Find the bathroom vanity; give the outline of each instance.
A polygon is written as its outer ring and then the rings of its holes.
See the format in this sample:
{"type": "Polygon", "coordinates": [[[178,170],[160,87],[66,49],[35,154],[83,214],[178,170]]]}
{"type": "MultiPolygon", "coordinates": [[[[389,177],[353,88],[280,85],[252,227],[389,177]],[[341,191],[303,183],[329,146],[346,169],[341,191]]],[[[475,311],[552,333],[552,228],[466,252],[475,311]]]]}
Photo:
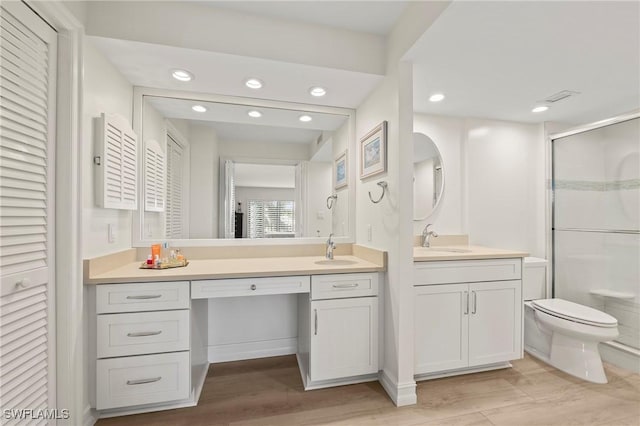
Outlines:
{"type": "Polygon", "coordinates": [[[415,380],[420,380],[508,367],[510,360],[523,358],[523,346],[522,259],[527,253],[468,246],[435,247],[414,247],[415,337],[415,380]]]}
{"type": "Polygon", "coordinates": [[[296,353],[305,390],[377,380],[379,367],[380,316],[379,301],[381,273],[384,269],[384,253],[380,253],[380,264],[354,256],[337,256],[332,262],[318,256],[192,260],[188,267],[159,271],[138,269],[139,261],[86,278],[89,300],[91,377],[92,403],[101,417],[106,417],[191,406],[196,405],[208,371],[207,336],[208,327],[226,327],[208,321],[208,299],[255,297],[289,294],[298,296],[298,332],[296,353]]]}

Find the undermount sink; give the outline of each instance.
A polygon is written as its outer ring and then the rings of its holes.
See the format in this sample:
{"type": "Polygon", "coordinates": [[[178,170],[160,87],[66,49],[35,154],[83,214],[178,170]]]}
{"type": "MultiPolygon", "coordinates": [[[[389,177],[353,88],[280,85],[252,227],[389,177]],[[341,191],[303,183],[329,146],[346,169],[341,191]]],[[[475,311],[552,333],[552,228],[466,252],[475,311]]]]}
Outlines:
{"type": "Polygon", "coordinates": [[[460,253],[469,253],[473,251],[469,249],[459,248],[458,248],[436,247],[424,247],[423,250],[431,252],[439,252],[460,253]]]}
{"type": "Polygon", "coordinates": [[[322,265],[350,265],[358,263],[356,261],[341,259],[327,259],[325,260],[321,260],[314,262],[315,264],[322,265]]]}

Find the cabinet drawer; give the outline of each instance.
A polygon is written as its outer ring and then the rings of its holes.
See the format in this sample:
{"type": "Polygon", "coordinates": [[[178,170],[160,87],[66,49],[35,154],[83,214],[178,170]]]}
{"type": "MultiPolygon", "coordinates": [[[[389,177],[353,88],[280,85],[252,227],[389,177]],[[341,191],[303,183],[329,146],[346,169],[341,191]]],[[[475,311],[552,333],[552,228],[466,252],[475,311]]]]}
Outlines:
{"type": "Polygon", "coordinates": [[[362,274],[344,274],[322,275],[312,276],[311,297],[312,300],[332,299],[369,296],[376,296],[378,293],[378,273],[364,273],[362,274]]]}
{"type": "Polygon", "coordinates": [[[511,259],[499,259],[464,261],[420,262],[414,263],[414,285],[425,285],[455,283],[492,281],[509,280],[516,280],[521,279],[521,266],[522,262],[521,258],[513,258],[511,259]]]}
{"type": "Polygon", "coordinates": [[[257,295],[269,295],[299,293],[308,293],[310,286],[310,280],[309,276],[293,276],[287,277],[247,278],[191,281],[191,295],[193,299],[206,298],[216,298],[257,295]]]}
{"type": "Polygon", "coordinates": [[[157,403],[187,399],[190,395],[190,378],[191,374],[189,352],[178,352],[165,354],[103,359],[97,361],[97,380],[96,409],[101,410],[121,407],[157,403]]]}
{"type": "Polygon", "coordinates": [[[176,309],[188,309],[190,301],[189,296],[189,281],[176,282],[141,283],[121,284],[107,284],[97,285],[96,292],[96,310],[97,314],[106,313],[133,312],[176,309]]]}
{"type": "Polygon", "coordinates": [[[151,312],[97,315],[97,357],[102,358],[189,350],[189,310],[178,310],[174,311],[151,312]]]}

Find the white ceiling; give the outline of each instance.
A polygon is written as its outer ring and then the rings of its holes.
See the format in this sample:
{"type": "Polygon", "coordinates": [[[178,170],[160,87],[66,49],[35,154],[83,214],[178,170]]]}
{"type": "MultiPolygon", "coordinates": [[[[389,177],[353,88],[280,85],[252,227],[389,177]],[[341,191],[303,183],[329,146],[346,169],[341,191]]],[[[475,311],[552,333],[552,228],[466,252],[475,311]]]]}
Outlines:
{"type": "Polygon", "coordinates": [[[491,118],[523,122],[557,121],[576,124],[590,122],[640,108],[640,2],[454,2],[408,52],[405,59],[414,60],[414,109],[419,112],[443,115],[491,118]],[[544,113],[532,114],[531,109],[541,100],[565,88],[582,94],[554,104],[544,113]],[[430,103],[427,98],[434,92],[443,92],[447,98],[439,103],[430,103]]]}
{"type": "Polygon", "coordinates": [[[382,35],[388,35],[409,2],[404,0],[384,1],[285,1],[266,1],[204,1],[203,3],[219,8],[228,9],[249,14],[253,14],[275,18],[315,24],[361,32],[382,35]]]}
{"type": "Polygon", "coordinates": [[[383,76],[379,75],[270,60],[155,44],[92,36],[87,36],[132,85],[204,93],[210,93],[312,104],[353,108],[359,106],[369,92],[382,80],[383,76]],[[179,82],[171,77],[171,71],[176,68],[185,69],[194,74],[195,78],[189,82],[179,82]],[[265,83],[261,90],[253,90],[246,87],[244,83],[248,77],[257,77],[265,83]],[[328,91],[327,95],[321,98],[312,97],[309,93],[310,88],[318,85],[325,87],[328,91]]]}
{"type": "Polygon", "coordinates": [[[198,102],[189,100],[149,96],[144,98],[159,112],[166,118],[182,119],[196,121],[214,128],[219,139],[231,141],[248,141],[270,143],[300,143],[307,144],[316,141],[323,131],[331,132],[336,130],[346,121],[347,117],[340,115],[271,108],[253,108],[243,105],[206,102],[198,102]],[[259,110],[263,115],[259,118],[250,118],[246,112],[253,109],[259,110]],[[207,107],[207,111],[203,113],[194,112],[191,107],[197,104],[207,107]],[[298,117],[303,114],[311,116],[313,120],[309,122],[301,122],[298,117]]]}

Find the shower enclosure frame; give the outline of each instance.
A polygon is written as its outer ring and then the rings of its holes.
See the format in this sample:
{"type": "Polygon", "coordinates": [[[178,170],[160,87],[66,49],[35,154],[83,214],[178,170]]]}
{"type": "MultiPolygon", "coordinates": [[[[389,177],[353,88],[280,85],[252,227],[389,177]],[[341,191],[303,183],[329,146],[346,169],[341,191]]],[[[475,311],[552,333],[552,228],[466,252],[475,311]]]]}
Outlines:
{"type": "MultiPolygon", "coordinates": [[[[550,133],[545,129],[546,136],[546,157],[547,169],[546,178],[547,184],[546,229],[546,237],[547,255],[550,260],[550,266],[547,270],[547,280],[546,291],[547,297],[555,297],[555,254],[554,250],[555,244],[555,190],[554,186],[555,178],[555,167],[553,145],[555,140],[636,119],[640,119],[640,110],[635,110],[630,112],[602,120],[570,128],[560,132],[550,133]]],[[[604,344],[618,350],[627,353],[621,357],[624,358],[629,355],[636,358],[640,357],[640,351],[617,342],[608,342],[604,344]]],[[[612,230],[605,232],[614,233],[618,232],[630,233],[628,230],[612,230]]],[[[638,361],[634,360],[631,368],[638,369],[638,361]]],[[[603,232],[603,230],[594,230],[590,232],[603,232]]],[[[637,231],[630,231],[633,233],[640,233],[637,231]]],[[[619,355],[616,360],[621,361],[619,355]]],[[[607,354],[603,353],[603,357],[607,354]]],[[[621,363],[625,363],[624,359],[621,363]]]]}

